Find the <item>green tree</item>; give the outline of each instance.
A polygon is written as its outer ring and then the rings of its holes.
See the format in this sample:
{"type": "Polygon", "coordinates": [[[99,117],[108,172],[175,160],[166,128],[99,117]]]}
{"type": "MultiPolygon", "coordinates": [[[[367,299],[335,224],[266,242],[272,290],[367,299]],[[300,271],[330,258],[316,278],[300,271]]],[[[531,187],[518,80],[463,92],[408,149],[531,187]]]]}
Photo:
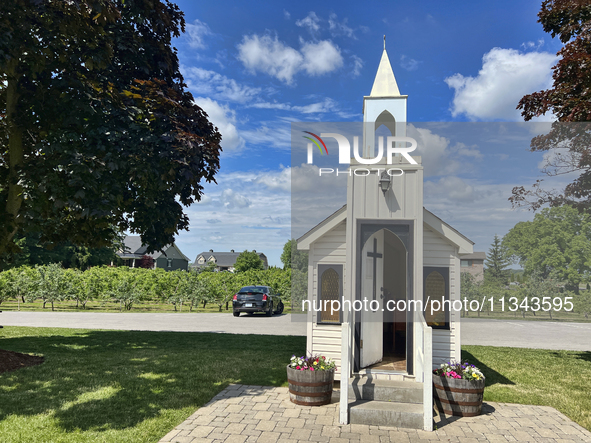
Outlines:
{"type": "Polygon", "coordinates": [[[39,283],[36,287],[35,294],[36,298],[41,298],[43,302],[43,307],[45,307],[46,303],[50,303],[52,311],[54,311],[54,304],[60,301],[67,300],[73,293],[73,289],[72,280],[65,274],[63,269],[60,264],[48,264],[50,265],[38,266],[36,267],[39,277],[39,283]]]}
{"type": "Polygon", "coordinates": [[[589,215],[583,214],[568,206],[546,208],[536,214],[532,222],[521,222],[514,226],[504,237],[503,244],[507,249],[509,255],[516,258],[528,276],[537,271],[544,280],[554,273],[555,278],[566,283],[567,289],[578,293],[580,283],[586,279],[591,269],[591,220],[589,215]]]}
{"type": "Polygon", "coordinates": [[[39,265],[44,265],[52,263],[60,263],[65,268],[75,268],[83,270],[96,266],[107,265],[117,260],[116,252],[120,247],[120,242],[117,238],[112,245],[108,247],[94,248],[88,248],[84,246],[76,246],[70,242],[53,243],[49,242],[44,243],[40,242],[40,233],[31,233],[25,237],[16,236],[14,241],[20,250],[19,252],[10,253],[0,256],[0,268],[5,268],[16,267],[24,265],[32,266],[39,265]]]}
{"type": "Polygon", "coordinates": [[[308,251],[297,250],[297,241],[294,239],[289,239],[285,244],[280,258],[284,266],[283,270],[284,269],[296,269],[300,271],[307,271],[308,263],[308,251]]]}
{"type": "Polygon", "coordinates": [[[584,315],[587,320],[591,312],[591,291],[587,290],[577,295],[573,298],[574,302],[574,307],[575,311],[579,313],[584,315]]]}
{"type": "Polygon", "coordinates": [[[551,304],[557,299],[562,299],[563,295],[559,290],[557,282],[553,277],[554,275],[545,278],[538,272],[533,272],[530,276],[527,283],[521,292],[520,303],[520,307],[523,301],[527,299],[527,310],[525,307],[525,302],[521,309],[522,315],[525,319],[525,313],[530,310],[535,317],[537,313],[532,309],[532,299],[535,297],[539,299],[542,307],[544,309],[543,298],[549,298],[552,308],[546,311],[543,310],[538,312],[547,312],[551,320],[553,317],[553,310],[555,313],[556,309],[555,304],[551,304]]]}
{"type": "Polygon", "coordinates": [[[214,181],[219,167],[220,135],[186,89],[172,39],[184,31],[184,14],[169,0],[104,0],[54,1],[11,0],[0,2],[0,27],[4,35],[0,42],[0,115],[0,197],[0,253],[18,251],[14,236],[39,231],[41,243],[69,240],[75,245],[91,247],[110,246],[120,230],[139,233],[149,253],[173,242],[178,230],[188,229],[189,219],[183,208],[201,199],[204,181],[214,181]]]}
{"type": "Polygon", "coordinates": [[[485,271],[485,279],[489,282],[495,283],[500,285],[504,285],[508,284],[511,272],[507,268],[510,263],[507,251],[507,247],[503,245],[497,234],[495,234],[494,238],[485,261],[486,268],[485,271]]]}
{"type": "Polygon", "coordinates": [[[548,203],[554,206],[570,204],[581,209],[589,209],[591,205],[591,137],[588,124],[573,124],[572,122],[591,122],[591,101],[589,95],[591,88],[591,77],[589,73],[589,60],[591,56],[591,2],[576,0],[544,0],[538,18],[545,32],[551,33],[552,38],[558,37],[565,46],[556,54],[560,57],[554,68],[552,88],[523,96],[517,107],[526,121],[548,113],[553,113],[558,119],[548,133],[534,137],[531,142],[531,151],[544,152],[558,147],[567,148],[557,155],[544,156],[543,172],[551,176],[573,173],[580,174],[560,192],[544,189],[539,179],[530,190],[520,186],[514,188],[510,199],[515,206],[525,206],[535,210],[548,203]]]}
{"type": "MultiPolygon", "coordinates": [[[[469,307],[471,300],[479,300],[481,291],[481,285],[477,283],[473,275],[468,272],[460,272],[460,296],[464,307],[469,307]],[[464,302],[465,299],[468,302],[464,302]]],[[[464,316],[469,316],[470,310],[465,308],[464,312],[464,316]]]]}
{"type": "Polygon", "coordinates": [[[141,282],[138,278],[139,274],[134,270],[127,268],[119,268],[124,270],[116,276],[111,293],[110,294],[112,298],[120,303],[120,310],[131,310],[134,304],[141,301],[145,298],[145,292],[140,288],[141,282]]]}
{"type": "Polygon", "coordinates": [[[244,250],[237,258],[234,267],[236,271],[241,272],[253,269],[254,270],[264,270],[264,264],[258,254],[254,251],[250,251],[244,250]]]}

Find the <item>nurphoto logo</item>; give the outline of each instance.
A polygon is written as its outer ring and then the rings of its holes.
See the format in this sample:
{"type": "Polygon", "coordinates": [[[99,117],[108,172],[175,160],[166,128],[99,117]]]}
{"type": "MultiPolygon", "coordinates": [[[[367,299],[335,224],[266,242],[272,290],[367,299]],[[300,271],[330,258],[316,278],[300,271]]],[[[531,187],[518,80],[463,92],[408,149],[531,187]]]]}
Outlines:
{"type": "MultiPolygon", "coordinates": [[[[400,155],[411,164],[418,164],[409,154],[417,148],[417,144],[416,140],[410,137],[404,137],[388,136],[386,139],[386,146],[384,149],[384,137],[378,137],[378,146],[377,155],[372,158],[363,157],[359,152],[359,136],[353,136],[353,156],[359,164],[370,165],[378,164],[383,160],[385,151],[387,165],[391,165],[393,156],[400,155]]],[[[344,135],[337,133],[320,133],[320,136],[308,131],[302,131],[310,136],[305,135],[302,137],[310,141],[307,144],[307,164],[313,164],[314,146],[315,144],[321,155],[329,155],[328,149],[323,139],[330,137],[336,139],[338,146],[338,160],[339,164],[350,164],[351,158],[351,145],[349,139],[344,135]]],[[[390,176],[398,176],[404,173],[403,169],[396,168],[386,169],[377,167],[378,173],[385,170],[390,176]]],[[[330,168],[319,168],[319,175],[335,173],[335,169],[330,168]]],[[[362,169],[353,172],[357,175],[368,175],[372,172],[368,169],[362,169]]],[[[335,174],[339,175],[339,170],[337,169],[335,174]]]]}

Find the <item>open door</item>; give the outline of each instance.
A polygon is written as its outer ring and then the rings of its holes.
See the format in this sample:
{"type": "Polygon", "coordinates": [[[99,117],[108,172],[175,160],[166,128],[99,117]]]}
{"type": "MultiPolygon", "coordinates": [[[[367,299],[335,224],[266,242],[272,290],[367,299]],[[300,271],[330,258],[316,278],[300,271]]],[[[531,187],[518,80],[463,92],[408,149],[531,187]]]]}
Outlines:
{"type": "Polygon", "coordinates": [[[383,229],[374,234],[368,239],[363,247],[361,254],[361,301],[364,307],[361,311],[360,358],[360,366],[363,368],[381,361],[383,357],[383,279],[384,237],[383,229]]]}

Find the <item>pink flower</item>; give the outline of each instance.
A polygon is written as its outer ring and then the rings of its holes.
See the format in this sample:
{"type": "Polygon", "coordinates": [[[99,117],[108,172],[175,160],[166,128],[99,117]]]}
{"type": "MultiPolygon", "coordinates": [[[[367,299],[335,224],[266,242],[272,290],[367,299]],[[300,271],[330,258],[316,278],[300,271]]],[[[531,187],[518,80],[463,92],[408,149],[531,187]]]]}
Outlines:
{"type": "Polygon", "coordinates": [[[296,369],[300,369],[300,366],[297,366],[296,369]]]}
{"type": "Polygon", "coordinates": [[[312,371],[314,371],[314,368],[312,367],[309,369],[312,371]]]}

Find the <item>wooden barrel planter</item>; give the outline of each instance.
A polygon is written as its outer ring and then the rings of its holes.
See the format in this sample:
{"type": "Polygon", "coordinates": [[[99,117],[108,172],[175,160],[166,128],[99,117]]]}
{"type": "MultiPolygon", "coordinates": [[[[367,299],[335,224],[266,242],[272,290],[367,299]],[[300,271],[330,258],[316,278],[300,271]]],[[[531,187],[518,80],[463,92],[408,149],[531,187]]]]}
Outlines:
{"type": "Polygon", "coordinates": [[[298,405],[309,406],[317,406],[329,404],[331,400],[333,388],[335,370],[323,371],[297,370],[287,366],[287,376],[289,385],[290,401],[298,405]]]}
{"type": "Polygon", "coordinates": [[[476,380],[470,381],[462,379],[456,379],[433,375],[433,392],[436,406],[438,410],[448,415],[470,417],[480,415],[482,406],[485,380],[476,380]]]}

